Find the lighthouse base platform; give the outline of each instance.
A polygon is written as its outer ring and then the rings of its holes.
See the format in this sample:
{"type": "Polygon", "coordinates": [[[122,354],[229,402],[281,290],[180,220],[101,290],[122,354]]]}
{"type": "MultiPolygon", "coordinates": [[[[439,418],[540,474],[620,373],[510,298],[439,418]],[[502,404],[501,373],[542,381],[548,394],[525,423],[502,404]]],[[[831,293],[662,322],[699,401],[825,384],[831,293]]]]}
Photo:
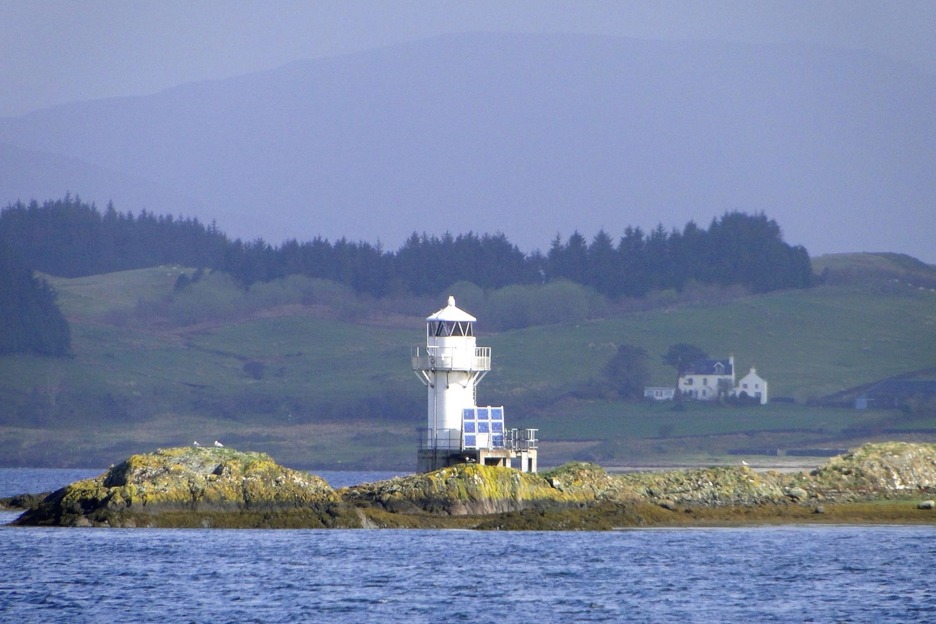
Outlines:
{"type": "Polygon", "coordinates": [[[537,473],[537,448],[521,450],[500,448],[496,449],[462,449],[422,448],[418,451],[417,462],[417,473],[429,472],[454,465],[468,463],[476,463],[481,465],[519,468],[522,472],[537,473]]]}

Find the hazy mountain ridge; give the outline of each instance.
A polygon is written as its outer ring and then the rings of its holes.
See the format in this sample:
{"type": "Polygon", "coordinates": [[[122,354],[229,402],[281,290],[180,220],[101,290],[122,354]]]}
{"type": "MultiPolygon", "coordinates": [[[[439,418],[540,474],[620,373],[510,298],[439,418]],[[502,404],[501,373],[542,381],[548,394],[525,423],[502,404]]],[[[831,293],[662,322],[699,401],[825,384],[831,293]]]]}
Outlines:
{"type": "Polygon", "coordinates": [[[152,212],[168,207],[178,214],[183,206],[185,214],[211,214],[211,210],[202,202],[193,199],[185,194],[137,176],[98,166],[73,157],[22,148],[0,141],[0,191],[4,198],[4,206],[20,201],[27,203],[37,198],[36,188],[48,189],[48,193],[39,200],[63,196],[68,193],[88,197],[90,201],[98,200],[98,204],[102,209],[110,200],[124,212],[132,206],[135,213],[144,210],[152,212]]]}
{"type": "MultiPolygon", "coordinates": [[[[578,229],[589,236],[603,226],[616,238],[626,225],[679,226],[692,218],[704,225],[727,210],[764,211],[786,225],[786,240],[816,253],[865,249],[902,251],[933,262],[926,207],[936,188],[936,77],[870,54],[813,47],[639,41],[588,35],[454,35],[327,59],[296,62],[274,70],[218,81],[186,84],[154,95],[79,103],[0,121],[0,140],[25,149],[65,156],[131,178],[146,180],[193,200],[167,199],[145,185],[124,194],[120,210],[148,209],[214,220],[235,236],[307,240],[318,234],[399,245],[410,232],[502,231],[523,248],[545,248],[555,233],[578,229]]],[[[34,160],[34,197],[61,196],[62,162],[34,160]]],[[[0,203],[24,199],[22,190],[1,186],[0,203]]],[[[67,190],[103,204],[107,199],[76,187],[67,190]]]]}

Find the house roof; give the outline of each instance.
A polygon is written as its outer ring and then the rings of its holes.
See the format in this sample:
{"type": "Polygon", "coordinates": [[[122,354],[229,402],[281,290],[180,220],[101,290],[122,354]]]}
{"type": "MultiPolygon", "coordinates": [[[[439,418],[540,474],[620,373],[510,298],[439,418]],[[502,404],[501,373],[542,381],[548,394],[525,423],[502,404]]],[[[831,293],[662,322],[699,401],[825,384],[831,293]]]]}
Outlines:
{"type": "Polygon", "coordinates": [[[692,363],[690,369],[686,374],[709,375],[733,375],[731,359],[701,359],[692,363]]]}

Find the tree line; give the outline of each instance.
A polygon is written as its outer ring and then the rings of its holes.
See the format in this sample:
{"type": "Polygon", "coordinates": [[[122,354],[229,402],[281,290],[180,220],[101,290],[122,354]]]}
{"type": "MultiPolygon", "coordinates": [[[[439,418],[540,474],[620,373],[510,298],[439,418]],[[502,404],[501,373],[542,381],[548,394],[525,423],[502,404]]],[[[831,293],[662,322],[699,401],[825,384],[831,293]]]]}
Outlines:
{"type": "Polygon", "coordinates": [[[68,351],[67,325],[55,305],[54,293],[46,282],[32,277],[34,271],[71,278],[171,263],[230,274],[244,288],[295,275],[338,283],[355,293],[376,298],[435,295],[454,286],[493,295],[488,304],[505,319],[500,329],[553,318],[548,314],[517,309],[517,299],[533,299],[543,288],[558,296],[573,285],[613,300],[623,297],[640,298],[653,291],[682,290],[690,283],[743,287],[752,292],[809,287],[814,279],[807,250],[784,243],[778,224],[762,214],[728,213],[712,221],[707,231],[690,222],[681,230],[666,231],[662,225],[648,233],[629,226],[618,241],[602,230],[589,241],[577,231],[564,240],[558,234],[545,255],[538,250],[525,254],[502,234],[412,234],[396,252],[342,238],[333,242],[320,237],[302,243],[293,238],[276,247],[259,238],[251,241],[231,240],[213,223],[207,226],[197,219],[142,213],[119,212],[111,203],[103,211],[68,194],[61,200],[12,204],[0,212],[0,254],[2,258],[4,316],[0,349],[57,353],[68,351]]]}
{"type": "Polygon", "coordinates": [[[754,215],[731,212],[713,220],[707,231],[690,221],[682,230],[665,231],[662,224],[647,234],[639,228],[627,227],[616,245],[610,235],[601,230],[590,243],[579,233],[574,233],[564,243],[557,235],[546,257],[546,270],[551,279],[565,278],[591,287],[609,298],[624,296],[641,297],[654,290],[674,289],[680,291],[690,282],[725,286],[742,285],[752,292],[762,293],[785,288],[804,288],[812,285],[814,277],[808,252],[802,246],[790,246],[783,241],[780,226],[762,213],[754,215]]]}
{"type": "Polygon", "coordinates": [[[60,277],[71,278],[169,264],[181,264],[186,266],[216,268],[230,242],[214,225],[207,227],[195,219],[153,214],[144,210],[138,215],[118,212],[110,202],[103,214],[93,205],[67,195],[61,200],[12,204],[0,212],[0,245],[15,252],[22,262],[36,270],[60,277]]]}
{"type": "Polygon", "coordinates": [[[778,224],[764,215],[731,212],[713,220],[707,230],[690,221],[683,229],[664,230],[662,224],[647,234],[638,227],[628,227],[617,242],[602,229],[589,241],[577,231],[563,241],[557,234],[546,254],[537,251],[525,254],[502,234],[445,234],[441,236],[413,233],[397,251],[386,251],[378,245],[341,238],[333,242],[319,237],[303,243],[293,239],[274,247],[261,238],[250,241],[231,240],[213,224],[207,226],[196,219],[165,215],[120,213],[110,203],[104,212],[69,195],[61,200],[12,204],[0,213],[0,244],[15,251],[27,266],[56,276],[73,277],[166,264],[178,264],[228,272],[246,286],[295,274],[335,281],[372,297],[437,294],[457,281],[470,281],[485,290],[566,280],[585,285],[610,298],[640,297],[654,290],[682,289],[689,283],[741,285],[753,292],[809,287],[814,281],[808,253],[803,247],[785,244],[778,224]]]}

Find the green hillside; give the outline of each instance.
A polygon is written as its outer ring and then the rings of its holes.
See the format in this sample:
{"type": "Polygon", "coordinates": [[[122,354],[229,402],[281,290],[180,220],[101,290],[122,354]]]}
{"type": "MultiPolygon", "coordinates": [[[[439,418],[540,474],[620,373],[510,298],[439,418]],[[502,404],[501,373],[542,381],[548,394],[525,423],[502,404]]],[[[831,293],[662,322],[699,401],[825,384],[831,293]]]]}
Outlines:
{"type": "Polygon", "coordinates": [[[497,364],[504,371],[492,385],[536,384],[549,380],[555,383],[596,373],[612,354],[616,344],[625,342],[642,346],[653,356],[653,382],[672,385],[676,371],[663,365],[659,357],[672,343],[685,342],[696,344],[714,357],[734,354],[740,374],[753,365],[770,382],[771,394],[805,400],[906,371],[936,366],[936,293],[905,288],[883,295],[872,295],[850,287],[819,287],[805,291],[791,291],[748,297],[723,304],[660,310],[562,328],[538,327],[490,338],[498,356],[497,364]]]}
{"type": "MultiPolygon", "coordinates": [[[[218,276],[192,292],[173,292],[181,268],[160,267],[70,280],[51,278],[73,332],[73,357],[4,356],[0,363],[0,465],[106,465],[128,454],[158,447],[219,439],[238,448],[269,452],[279,460],[295,466],[412,469],[416,428],[424,424],[425,390],[410,370],[409,348],[424,341],[423,317],[444,304],[444,298],[390,303],[352,302],[326,284],[272,284],[248,293],[218,276]]],[[[478,319],[479,344],[493,346],[494,368],[479,387],[479,402],[506,405],[510,425],[540,428],[542,464],[550,466],[571,459],[599,459],[608,464],[661,461],[713,461],[736,449],[837,446],[884,431],[936,429],[934,412],[859,411],[806,405],[813,399],[895,375],[936,368],[936,294],[926,282],[936,270],[901,256],[860,254],[816,260],[817,270],[829,269],[824,287],[731,299],[717,304],[682,305],[563,326],[544,326],[484,335],[484,318],[478,319]],[[596,376],[621,342],[641,346],[651,355],[652,384],[673,384],[675,372],[661,363],[660,354],[677,341],[696,344],[714,356],[734,355],[740,377],[752,366],[769,382],[771,396],[796,400],[754,409],[696,405],[675,412],[672,405],[577,399],[574,391],[596,376]]]]}

